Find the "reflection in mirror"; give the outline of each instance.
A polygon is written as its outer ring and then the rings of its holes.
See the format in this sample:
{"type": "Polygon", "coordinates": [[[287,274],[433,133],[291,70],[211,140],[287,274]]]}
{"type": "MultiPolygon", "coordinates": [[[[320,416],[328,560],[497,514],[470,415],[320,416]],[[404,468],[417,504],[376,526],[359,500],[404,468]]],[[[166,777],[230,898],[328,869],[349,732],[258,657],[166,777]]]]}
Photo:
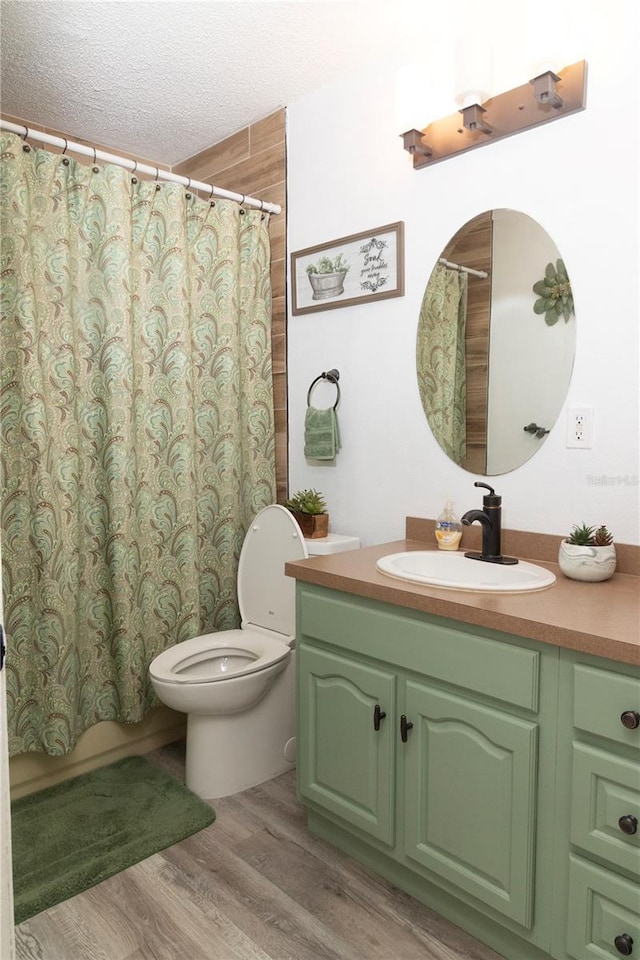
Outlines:
{"type": "Polygon", "coordinates": [[[466,223],[447,244],[432,271],[422,303],[418,326],[416,357],[419,392],[430,427],[443,450],[456,463],[470,472],[491,476],[506,473],[525,463],[543,445],[561,410],[569,386],[575,350],[575,321],[571,291],[560,253],[550,237],[536,221],[519,211],[499,209],[485,212],[466,223]]]}

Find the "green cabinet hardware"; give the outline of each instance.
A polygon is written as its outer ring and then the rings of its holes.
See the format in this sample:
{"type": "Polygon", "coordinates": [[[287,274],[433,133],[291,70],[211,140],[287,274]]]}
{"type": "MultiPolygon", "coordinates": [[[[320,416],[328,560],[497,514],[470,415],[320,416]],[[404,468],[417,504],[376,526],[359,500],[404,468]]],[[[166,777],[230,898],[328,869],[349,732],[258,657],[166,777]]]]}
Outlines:
{"type": "Polygon", "coordinates": [[[621,722],[626,729],[633,730],[640,728],[640,713],[634,710],[627,710],[622,713],[620,718],[621,722]]]}
{"type": "Polygon", "coordinates": [[[381,710],[380,705],[376,704],[374,708],[374,715],[373,719],[374,725],[374,730],[379,732],[382,719],[386,718],[386,712],[381,710]]]}
{"type": "Polygon", "coordinates": [[[637,833],[638,819],[635,815],[625,815],[619,818],[618,823],[619,829],[628,836],[632,836],[637,833]]]}
{"type": "Polygon", "coordinates": [[[413,722],[408,722],[405,714],[402,714],[400,718],[400,727],[401,739],[403,743],[407,743],[408,739],[408,731],[413,728],[414,725],[413,722]]]}

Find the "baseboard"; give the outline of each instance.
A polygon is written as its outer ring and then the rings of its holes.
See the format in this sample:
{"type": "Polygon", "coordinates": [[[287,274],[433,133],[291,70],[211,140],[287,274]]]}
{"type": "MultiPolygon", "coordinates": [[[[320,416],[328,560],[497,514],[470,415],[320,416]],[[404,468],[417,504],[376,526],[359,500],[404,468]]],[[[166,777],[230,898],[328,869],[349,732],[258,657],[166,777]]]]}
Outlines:
{"type": "Polygon", "coordinates": [[[54,757],[39,753],[22,754],[9,760],[10,791],[11,799],[15,799],[130,755],[142,754],[184,737],[186,733],[186,716],[161,705],[151,711],[143,721],[133,724],[122,724],[111,721],[105,721],[97,724],[85,731],[72,752],[62,757],[54,757]]]}

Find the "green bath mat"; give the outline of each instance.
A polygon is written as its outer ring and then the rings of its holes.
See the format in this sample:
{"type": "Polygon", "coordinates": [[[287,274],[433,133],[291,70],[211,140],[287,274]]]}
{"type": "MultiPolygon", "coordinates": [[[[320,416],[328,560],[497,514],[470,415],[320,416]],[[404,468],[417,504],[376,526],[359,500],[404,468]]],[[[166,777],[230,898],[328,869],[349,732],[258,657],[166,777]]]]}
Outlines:
{"type": "Polygon", "coordinates": [[[212,807],[159,767],[140,756],[132,756],[22,798],[12,803],[12,827],[15,921],[19,923],[56,904],[68,899],[113,875],[196,832],[213,822],[215,813],[212,807]]]}

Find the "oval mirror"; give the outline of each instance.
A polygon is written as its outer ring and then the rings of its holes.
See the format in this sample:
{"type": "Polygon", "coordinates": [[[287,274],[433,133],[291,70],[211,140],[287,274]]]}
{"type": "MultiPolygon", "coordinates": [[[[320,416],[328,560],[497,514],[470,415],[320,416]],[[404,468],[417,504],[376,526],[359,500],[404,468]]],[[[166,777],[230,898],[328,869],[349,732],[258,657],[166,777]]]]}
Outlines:
{"type": "Polygon", "coordinates": [[[514,210],[500,209],[484,212],[466,223],[446,245],[430,276],[421,307],[417,337],[417,375],[421,401],[430,426],[442,449],[463,469],[488,477],[510,472],[525,462],[540,449],[557,419],[568,391],[575,353],[575,318],[569,277],[559,251],[545,230],[533,218],[514,210]]]}

